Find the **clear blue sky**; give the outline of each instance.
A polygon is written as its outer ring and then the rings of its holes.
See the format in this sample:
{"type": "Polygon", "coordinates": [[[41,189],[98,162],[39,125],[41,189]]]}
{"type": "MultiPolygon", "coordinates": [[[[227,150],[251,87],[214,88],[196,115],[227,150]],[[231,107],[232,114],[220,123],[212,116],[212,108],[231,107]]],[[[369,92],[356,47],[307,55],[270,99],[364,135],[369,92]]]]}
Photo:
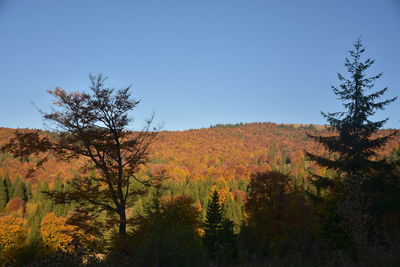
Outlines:
{"type": "MultiPolygon", "coordinates": [[[[137,111],[133,113],[138,127],[154,109],[157,123],[164,123],[165,130],[179,130],[204,127],[218,123],[269,121],[281,123],[325,123],[319,111],[331,112],[343,110],[329,87],[338,84],[336,72],[345,72],[343,64],[348,51],[356,39],[361,35],[367,49],[366,55],[376,60],[371,73],[384,72],[376,87],[389,86],[387,97],[400,95],[400,0],[284,1],[223,0],[199,1],[153,1],[47,0],[0,0],[0,126],[42,128],[43,123],[39,114],[31,102],[45,111],[51,107],[51,99],[45,91],[58,86],[68,90],[83,90],[88,87],[88,73],[101,73],[109,77],[108,86],[119,88],[132,84],[134,96],[142,101],[137,111]]],[[[379,114],[377,118],[391,117],[386,127],[400,128],[400,99],[379,114]]]]}

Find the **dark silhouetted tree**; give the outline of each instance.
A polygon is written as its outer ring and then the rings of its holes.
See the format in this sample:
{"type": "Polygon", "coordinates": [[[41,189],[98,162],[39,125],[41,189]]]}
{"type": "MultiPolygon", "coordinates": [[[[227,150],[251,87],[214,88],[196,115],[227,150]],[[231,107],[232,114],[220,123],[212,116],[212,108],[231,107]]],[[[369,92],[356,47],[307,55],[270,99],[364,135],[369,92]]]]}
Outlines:
{"type": "Polygon", "coordinates": [[[312,218],[311,210],[305,198],[301,192],[297,191],[293,184],[291,177],[276,171],[271,171],[264,173],[257,173],[253,175],[248,186],[245,208],[247,215],[247,220],[246,224],[243,228],[244,241],[250,255],[255,255],[264,256],[270,254],[284,254],[289,252],[289,250],[295,250],[299,255],[307,252],[315,233],[312,218]]]}
{"type": "MultiPolygon", "coordinates": [[[[194,206],[195,202],[190,197],[184,196],[172,196],[159,198],[160,194],[157,191],[152,201],[146,207],[146,212],[145,216],[139,216],[135,218],[135,228],[130,239],[130,245],[132,252],[132,266],[204,266],[204,253],[201,245],[201,241],[197,231],[201,225],[200,216],[200,211],[194,206]]],[[[121,264],[126,264],[126,260],[122,260],[121,264]]]]}
{"type": "Polygon", "coordinates": [[[219,248],[221,245],[220,235],[222,228],[222,213],[223,209],[219,202],[219,198],[217,190],[214,190],[212,197],[208,204],[204,229],[205,232],[204,237],[204,242],[209,254],[212,259],[216,259],[219,253],[219,248]]]}
{"type": "Polygon", "coordinates": [[[375,80],[381,77],[382,73],[367,78],[366,70],[374,64],[374,60],[370,59],[363,61],[360,57],[365,50],[360,39],[354,44],[354,50],[350,51],[351,59],[346,58],[345,65],[349,74],[348,78],[338,73],[338,77],[341,83],[338,87],[332,86],[333,91],[343,103],[343,105],[346,111],[342,112],[328,113],[321,113],[329,123],[329,128],[334,135],[327,136],[309,135],[314,140],[324,146],[328,151],[338,156],[333,159],[313,154],[306,152],[306,156],[311,160],[315,162],[321,167],[332,169],[343,175],[352,176],[361,174],[375,170],[389,168],[389,164],[384,160],[377,161],[373,159],[377,154],[377,150],[383,147],[396,132],[395,131],[386,136],[372,137],[385,123],[388,119],[374,122],[369,119],[379,110],[381,110],[397,99],[393,98],[379,102],[377,99],[383,96],[388,89],[386,88],[367,94],[367,91],[373,88],[375,80]]]}
{"type": "MultiPolygon", "coordinates": [[[[377,160],[378,152],[398,131],[393,131],[387,135],[378,134],[378,130],[383,127],[388,119],[372,122],[371,118],[379,110],[383,110],[387,105],[395,101],[396,97],[381,101],[379,100],[389,88],[367,92],[373,89],[375,81],[381,77],[382,73],[372,76],[367,76],[366,71],[374,64],[374,60],[370,59],[362,60],[362,54],[366,51],[360,39],[355,42],[353,51],[349,51],[351,58],[346,58],[345,63],[348,73],[348,77],[338,74],[341,84],[337,87],[332,87],[334,93],[342,103],[345,111],[333,113],[322,113],[329,124],[330,136],[307,135],[320,144],[330,153],[329,157],[321,156],[306,152],[307,157],[321,167],[336,171],[335,175],[331,178],[314,175],[312,181],[316,187],[318,192],[323,193],[321,197],[316,197],[319,214],[326,234],[336,246],[344,247],[343,240],[347,243],[346,236],[348,232],[352,240],[356,246],[359,253],[366,256],[365,260],[370,264],[369,246],[375,242],[371,239],[375,234],[377,218],[373,218],[374,195],[379,195],[378,191],[382,191],[389,180],[396,181],[392,186],[398,194],[399,179],[387,179],[395,169],[395,163],[390,162],[385,159],[377,160]]],[[[389,198],[393,199],[392,194],[389,198]]]]}
{"type": "MultiPolygon", "coordinates": [[[[82,170],[83,175],[78,179],[71,180],[68,192],[51,192],[47,194],[59,203],[72,202],[77,202],[76,210],[86,214],[91,214],[95,212],[106,211],[111,218],[115,218],[115,223],[118,227],[120,237],[125,237],[127,222],[126,211],[132,204],[133,198],[143,191],[132,188],[132,181],[140,179],[135,175],[139,166],[146,163],[148,159],[148,150],[157,134],[157,129],[151,129],[152,118],[146,121],[144,128],[138,132],[127,131],[131,120],[128,113],[137,107],[139,101],[132,99],[130,93],[130,87],[118,90],[104,87],[104,77],[99,76],[90,76],[90,92],[77,92],[69,93],[59,88],[48,92],[55,98],[53,111],[49,113],[42,112],[44,118],[53,128],[54,134],[48,134],[38,131],[23,132],[17,131],[14,136],[2,149],[21,159],[26,159],[33,155],[41,156],[48,152],[38,163],[43,164],[49,156],[53,156],[60,160],[67,160],[78,157],[87,159],[91,164],[82,170]],[[89,167],[94,167],[96,171],[96,177],[87,176],[89,167]]],[[[140,181],[147,184],[149,181],[140,181]]]]}

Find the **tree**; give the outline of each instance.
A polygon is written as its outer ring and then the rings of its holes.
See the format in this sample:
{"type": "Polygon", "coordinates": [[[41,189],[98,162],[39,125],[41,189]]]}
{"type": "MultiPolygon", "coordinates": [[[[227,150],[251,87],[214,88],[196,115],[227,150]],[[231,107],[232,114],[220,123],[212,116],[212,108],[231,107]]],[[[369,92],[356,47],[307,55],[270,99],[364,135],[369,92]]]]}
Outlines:
{"type": "Polygon", "coordinates": [[[26,226],[26,220],[22,218],[16,218],[9,216],[0,217],[0,264],[3,266],[9,266],[13,265],[18,258],[25,244],[26,238],[28,233],[28,229],[26,226]]]}
{"type": "Polygon", "coordinates": [[[126,262],[125,258],[119,265],[146,266],[204,266],[204,257],[198,230],[201,225],[200,216],[200,211],[194,206],[195,202],[189,197],[183,195],[177,196],[160,197],[160,192],[156,191],[151,202],[146,207],[146,212],[145,216],[139,216],[135,218],[135,228],[130,239],[130,246],[132,253],[133,262],[126,262]]]}
{"type": "Polygon", "coordinates": [[[217,190],[214,190],[212,197],[207,207],[206,219],[205,223],[204,232],[205,230],[204,237],[204,243],[208,250],[209,254],[212,259],[216,259],[219,251],[220,241],[220,233],[222,229],[222,212],[223,210],[219,202],[219,196],[217,190]]]}
{"type": "Polygon", "coordinates": [[[0,210],[2,210],[5,206],[8,201],[8,197],[4,181],[1,177],[0,179],[0,210]]]}
{"type": "Polygon", "coordinates": [[[46,196],[46,192],[49,192],[49,187],[48,183],[46,181],[39,183],[36,187],[32,198],[33,202],[37,204],[40,216],[40,219],[44,217],[47,213],[51,212],[53,209],[54,204],[52,200],[47,198],[46,196]]]}
{"type": "Polygon", "coordinates": [[[18,197],[15,197],[8,202],[6,206],[6,211],[8,215],[18,217],[24,217],[26,210],[26,206],[24,200],[18,197]]]}
{"type": "Polygon", "coordinates": [[[312,221],[311,211],[305,197],[294,187],[291,177],[276,171],[261,173],[257,173],[253,175],[248,186],[245,208],[247,215],[247,222],[243,229],[244,235],[249,251],[250,255],[256,254],[265,255],[272,253],[286,255],[290,249],[297,251],[296,253],[308,253],[315,233],[312,221]]]}
{"type": "Polygon", "coordinates": [[[15,198],[17,197],[23,200],[23,201],[27,202],[28,198],[27,189],[25,183],[17,176],[14,181],[11,188],[12,195],[11,198],[15,198]]]}
{"type": "Polygon", "coordinates": [[[4,177],[4,189],[6,193],[6,202],[7,202],[12,198],[11,195],[11,187],[12,187],[10,179],[8,174],[7,173],[4,177]]]}
{"type": "Polygon", "coordinates": [[[347,78],[339,73],[338,77],[341,83],[338,87],[332,86],[334,94],[342,101],[345,111],[332,113],[322,113],[329,124],[330,136],[323,136],[308,134],[312,139],[323,146],[331,155],[326,157],[305,152],[306,156],[319,166],[335,172],[334,179],[315,175],[312,180],[320,195],[316,197],[318,212],[322,221],[322,225],[326,235],[338,247],[348,246],[347,234],[348,232],[358,251],[366,256],[371,265],[368,246],[374,244],[375,234],[376,217],[373,218],[374,195],[378,195],[378,190],[382,193],[387,184],[392,184],[392,188],[396,188],[397,193],[387,197],[392,200],[398,194],[399,178],[392,179],[395,168],[395,164],[384,159],[376,160],[379,151],[398,131],[394,131],[386,135],[378,134],[378,130],[383,127],[387,119],[372,122],[371,117],[379,110],[383,110],[387,105],[395,101],[396,97],[381,101],[377,100],[387,92],[387,87],[370,93],[366,92],[373,89],[375,81],[381,77],[382,73],[368,77],[366,71],[374,64],[374,60],[370,59],[362,60],[362,54],[366,51],[359,38],[354,45],[354,50],[350,51],[351,59],[345,58],[345,66],[349,74],[347,78]],[[321,189],[325,189],[321,198],[321,189]]]}
{"type": "MultiPolygon", "coordinates": [[[[67,215],[66,213],[66,209],[65,204],[55,204],[54,207],[53,212],[57,215],[55,216],[63,217],[67,215]]],[[[54,183],[53,190],[56,192],[64,192],[64,185],[59,175],[57,175],[54,183]]]]}
{"type": "Polygon", "coordinates": [[[78,248],[82,247],[86,244],[91,242],[94,238],[93,236],[87,235],[81,230],[77,229],[77,227],[73,225],[69,225],[66,218],[58,217],[53,213],[49,213],[41,220],[40,232],[43,242],[46,248],[48,253],[53,253],[59,251],[70,253],[75,252],[78,248]]]}
{"type": "Polygon", "coordinates": [[[38,166],[42,165],[51,156],[55,157],[60,160],[69,160],[73,158],[83,158],[91,162],[83,168],[81,178],[70,180],[68,192],[47,192],[57,203],[78,202],[76,210],[88,214],[105,211],[112,217],[117,217],[114,223],[118,226],[120,238],[125,237],[127,224],[126,209],[131,206],[135,196],[143,192],[131,187],[132,181],[137,180],[149,185],[149,181],[140,180],[136,175],[139,166],[146,163],[148,159],[148,150],[157,135],[157,129],[151,129],[153,117],[146,121],[145,125],[141,131],[135,132],[128,131],[128,127],[131,121],[127,113],[136,108],[140,101],[134,100],[129,93],[130,87],[118,90],[106,88],[104,84],[105,80],[101,75],[95,76],[90,75],[90,92],[76,92],[68,93],[64,90],[59,88],[47,92],[55,98],[54,108],[50,113],[42,112],[43,118],[54,126],[53,133],[45,133],[37,131],[22,132],[17,131],[12,139],[2,147],[2,151],[6,151],[18,158],[27,160],[31,155],[41,156],[38,166]],[[89,168],[94,168],[96,172],[96,177],[87,175],[89,168]]]}
{"type": "Polygon", "coordinates": [[[339,73],[338,77],[341,83],[338,87],[332,86],[333,92],[341,100],[346,111],[342,112],[328,113],[321,112],[329,124],[329,128],[333,135],[327,136],[322,136],[309,134],[307,135],[321,145],[330,152],[338,156],[334,159],[325,157],[306,152],[307,157],[321,167],[336,170],[339,174],[352,176],[383,169],[390,167],[385,160],[377,161],[373,159],[377,154],[377,150],[383,147],[396,132],[395,131],[388,135],[377,137],[373,136],[385,123],[388,119],[374,122],[369,119],[379,110],[382,110],[386,106],[396,100],[396,97],[380,102],[376,101],[379,97],[383,96],[388,89],[387,87],[367,95],[366,91],[373,88],[375,80],[381,77],[382,73],[368,78],[365,72],[369,68],[374,64],[374,60],[368,59],[364,61],[360,58],[365,49],[359,38],[354,45],[354,50],[350,51],[351,59],[345,58],[345,66],[350,74],[348,78],[339,73]]]}

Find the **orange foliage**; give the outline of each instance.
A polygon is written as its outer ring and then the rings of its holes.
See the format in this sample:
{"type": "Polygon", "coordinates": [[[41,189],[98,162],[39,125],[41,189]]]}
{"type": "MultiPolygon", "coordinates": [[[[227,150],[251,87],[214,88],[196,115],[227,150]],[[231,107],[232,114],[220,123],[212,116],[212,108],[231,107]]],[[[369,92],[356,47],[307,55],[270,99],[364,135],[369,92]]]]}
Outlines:
{"type": "Polygon", "coordinates": [[[16,217],[22,217],[24,216],[26,207],[25,208],[25,203],[21,198],[17,197],[9,201],[6,206],[6,213],[9,215],[16,217]]]}
{"type": "Polygon", "coordinates": [[[43,218],[41,223],[40,232],[43,242],[48,249],[52,252],[58,251],[69,252],[73,252],[86,241],[89,239],[91,240],[94,238],[91,236],[85,236],[84,232],[80,230],[75,226],[67,224],[67,219],[62,217],[58,217],[53,213],[49,213],[43,218]]]}
{"type": "Polygon", "coordinates": [[[13,262],[18,256],[23,248],[25,244],[26,238],[28,234],[28,228],[26,227],[27,221],[22,218],[16,218],[9,216],[0,217],[0,264],[7,266],[13,263],[13,262]]]}
{"type": "MultiPolygon", "coordinates": [[[[315,167],[309,162],[305,162],[303,152],[306,148],[310,153],[328,155],[321,146],[306,136],[307,131],[314,134],[327,135],[331,134],[322,126],[315,125],[315,129],[308,129],[299,125],[281,125],[273,123],[250,123],[235,127],[220,127],[183,131],[166,131],[160,132],[159,136],[150,149],[150,163],[142,171],[143,175],[149,171],[165,170],[167,176],[175,180],[183,180],[189,177],[194,180],[210,177],[214,179],[249,179],[252,173],[270,171],[276,169],[286,172],[298,177],[304,177],[310,167],[320,175],[324,170],[315,167]]],[[[59,162],[55,164],[54,159],[50,159],[43,167],[35,172],[30,182],[34,184],[46,180],[51,183],[58,173],[65,179],[73,177],[79,170],[78,168],[85,163],[81,160],[72,160],[68,162],[59,162]]],[[[7,157],[0,160],[3,161],[0,170],[0,175],[7,173],[24,176],[27,171],[27,166],[22,167],[20,162],[12,158],[7,157]]],[[[388,154],[394,149],[400,149],[400,138],[395,136],[380,153],[380,157],[388,154]]],[[[0,145],[7,141],[13,134],[14,129],[0,128],[0,145]]],[[[391,132],[390,130],[380,130],[377,135],[385,135],[391,132]]],[[[35,158],[32,162],[23,164],[34,164],[35,158]]]]}

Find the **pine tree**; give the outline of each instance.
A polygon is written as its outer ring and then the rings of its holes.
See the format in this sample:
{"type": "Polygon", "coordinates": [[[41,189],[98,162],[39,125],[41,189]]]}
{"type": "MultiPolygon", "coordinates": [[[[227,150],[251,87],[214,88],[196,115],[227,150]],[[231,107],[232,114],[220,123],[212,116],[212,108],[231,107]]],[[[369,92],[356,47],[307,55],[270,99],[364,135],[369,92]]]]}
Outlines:
{"type": "Polygon", "coordinates": [[[215,259],[218,255],[220,243],[220,235],[222,228],[222,213],[223,209],[219,203],[219,198],[217,190],[214,190],[211,200],[207,207],[206,219],[204,228],[205,232],[204,239],[205,245],[208,251],[211,258],[215,259]]]}
{"type": "MultiPolygon", "coordinates": [[[[373,89],[375,80],[381,77],[382,73],[368,78],[365,72],[369,68],[374,64],[374,60],[370,59],[363,61],[360,56],[366,51],[359,38],[354,45],[354,50],[350,51],[351,59],[345,58],[345,66],[349,74],[348,78],[339,73],[338,77],[341,83],[338,87],[332,86],[333,92],[341,100],[346,111],[342,112],[328,113],[322,113],[328,122],[333,135],[329,136],[308,135],[322,145],[331,153],[337,154],[337,158],[333,159],[313,154],[306,152],[307,157],[321,167],[335,170],[340,174],[349,176],[360,175],[368,172],[385,169],[389,167],[385,160],[378,161],[372,160],[377,154],[377,150],[386,144],[389,140],[396,132],[390,134],[382,137],[372,137],[385,123],[388,119],[374,122],[369,119],[378,111],[397,99],[393,98],[379,102],[375,101],[386,93],[387,87],[369,94],[365,91],[373,89]]],[[[320,185],[327,181],[319,177],[320,185]]]]}

